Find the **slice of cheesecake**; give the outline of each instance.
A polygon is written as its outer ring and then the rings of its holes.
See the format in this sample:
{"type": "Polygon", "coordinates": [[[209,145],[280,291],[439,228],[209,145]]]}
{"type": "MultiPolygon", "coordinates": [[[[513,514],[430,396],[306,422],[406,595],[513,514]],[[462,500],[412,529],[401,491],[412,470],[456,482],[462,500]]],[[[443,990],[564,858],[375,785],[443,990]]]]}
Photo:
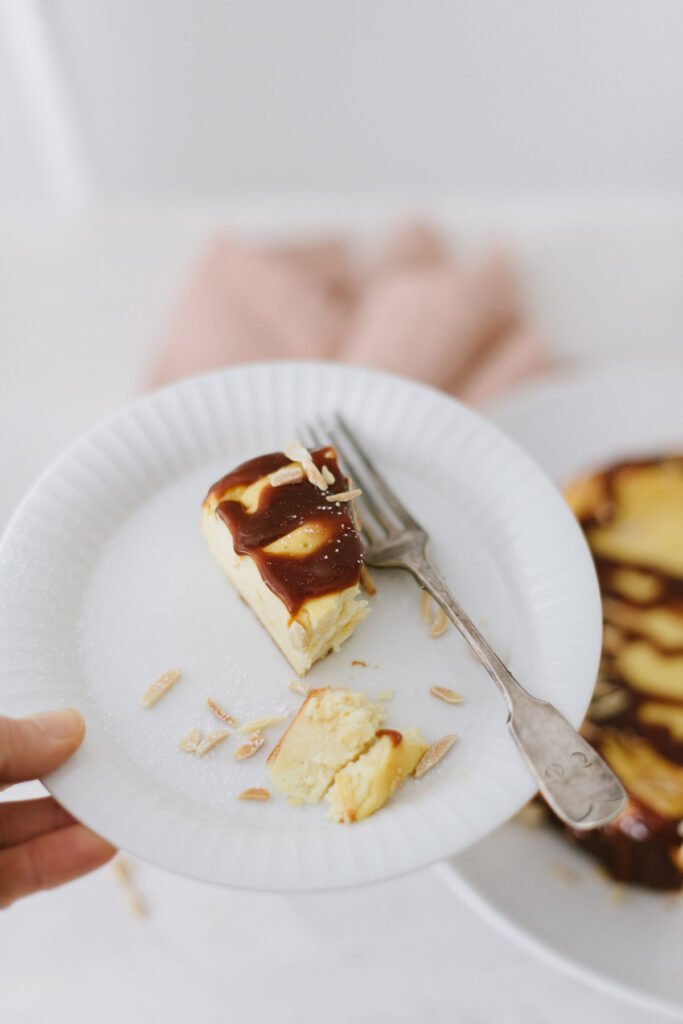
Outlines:
{"type": "Polygon", "coordinates": [[[407,776],[411,774],[428,748],[419,730],[410,729],[403,733],[393,730],[381,729],[376,734],[377,739],[364,754],[347,765],[337,773],[333,784],[327,793],[327,799],[330,803],[329,818],[340,823],[350,823],[362,820],[381,808],[407,776]]]}
{"type": "Polygon", "coordinates": [[[310,452],[295,443],[284,453],[272,453],[245,462],[211,487],[202,505],[202,530],[217,561],[271,635],[298,675],[303,676],[314,662],[340,647],[367,613],[367,603],[359,598],[363,553],[350,502],[346,497],[350,483],[340,470],[334,448],[328,447],[310,452]]]}
{"type": "Polygon", "coordinates": [[[363,693],[342,688],[322,688],[311,691],[301,706],[295,718],[268,758],[268,773],[273,788],[296,803],[317,803],[333,782],[337,772],[365,751],[373,741],[385,718],[385,711],[382,705],[372,701],[363,693]]]}
{"type": "Polygon", "coordinates": [[[662,890],[683,888],[683,457],[672,455],[620,462],[577,479],[566,490],[567,498],[581,524],[594,558],[603,599],[603,649],[598,682],[583,730],[587,737],[618,775],[629,793],[628,806],[614,821],[596,830],[568,832],[574,841],[599,859],[616,879],[662,890]]]}

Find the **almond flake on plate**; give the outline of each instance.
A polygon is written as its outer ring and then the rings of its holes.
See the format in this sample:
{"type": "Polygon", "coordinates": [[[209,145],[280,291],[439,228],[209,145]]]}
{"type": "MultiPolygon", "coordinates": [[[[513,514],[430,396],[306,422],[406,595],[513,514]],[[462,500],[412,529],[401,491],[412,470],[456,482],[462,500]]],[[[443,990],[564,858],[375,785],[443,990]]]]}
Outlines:
{"type": "Polygon", "coordinates": [[[178,681],[181,677],[182,672],[178,669],[173,669],[164,673],[155,680],[145,691],[140,701],[142,708],[148,708],[156,704],[178,681]]]}
{"type": "Polygon", "coordinates": [[[432,695],[446,703],[451,704],[460,704],[463,700],[463,696],[448,688],[440,686],[432,686],[429,691],[432,695]]]}
{"type": "Polygon", "coordinates": [[[260,732],[255,732],[248,741],[236,750],[234,756],[236,760],[240,760],[248,758],[258,751],[265,741],[265,736],[260,732]]]}
{"type": "Polygon", "coordinates": [[[344,491],[333,494],[328,494],[324,496],[328,502],[334,503],[350,501],[360,496],[362,493],[361,489],[356,488],[352,490],[344,491]]]}
{"type": "Polygon", "coordinates": [[[432,601],[430,594],[425,590],[421,590],[420,603],[421,616],[423,621],[428,625],[431,625],[433,620],[432,601]]]}
{"type": "Polygon", "coordinates": [[[449,624],[449,620],[445,612],[442,608],[438,608],[437,613],[429,632],[430,637],[434,638],[442,635],[446,630],[449,624]]]}
{"type": "Polygon", "coordinates": [[[207,705],[215,716],[215,717],[229,725],[235,725],[236,721],[233,716],[223,709],[216,701],[211,698],[207,698],[207,705]]]}
{"type": "Polygon", "coordinates": [[[282,716],[272,716],[254,720],[243,725],[238,730],[239,733],[257,733],[273,725],[281,723],[287,720],[288,715],[282,716]]]}
{"type": "Polygon", "coordinates": [[[436,741],[430,746],[418,763],[414,771],[415,777],[419,779],[435,766],[447,753],[456,741],[458,737],[455,735],[447,735],[436,741]]]}
{"type": "Polygon", "coordinates": [[[195,752],[197,757],[201,757],[208,753],[224,741],[231,734],[226,730],[220,730],[209,734],[197,745],[195,752]]]}
{"type": "Polygon", "coordinates": [[[133,916],[142,918],[147,916],[147,907],[133,879],[133,871],[130,861],[123,855],[119,854],[112,864],[112,872],[124,895],[128,909],[133,916]]]}
{"type": "Polygon", "coordinates": [[[188,734],[179,741],[179,748],[187,752],[196,752],[198,746],[202,738],[202,730],[198,727],[194,727],[188,734]]]}
{"type": "Polygon", "coordinates": [[[271,796],[270,792],[263,788],[257,787],[253,787],[247,789],[240,793],[238,798],[241,800],[256,801],[260,801],[264,802],[269,800],[271,796]]]}
{"type": "Polygon", "coordinates": [[[288,685],[289,690],[303,696],[307,696],[310,690],[310,684],[305,683],[303,680],[295,679],[289,682],[288,685]]]}

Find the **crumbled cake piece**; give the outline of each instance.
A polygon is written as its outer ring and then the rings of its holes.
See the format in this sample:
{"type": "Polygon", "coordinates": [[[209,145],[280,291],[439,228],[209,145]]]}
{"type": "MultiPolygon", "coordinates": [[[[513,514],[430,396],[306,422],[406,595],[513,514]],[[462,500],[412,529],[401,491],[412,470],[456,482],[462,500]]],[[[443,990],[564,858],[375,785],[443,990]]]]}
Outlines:
{"type": "Polygon", "coordinates": [[[414,769],[428,748],[418,729],[410,729],[402,734],[393,730],[379,730],[377,739],[366,752],[338,772],[326,798],[330,802],[329,818],[340,823],[349,823],[363,820],[383,806],[395,790],[414,769]]]}
{"type": "Polygon", "coordinates": [[[268,758],[268,772],[273,789],[292,799],[311,804],[319,801],[332,783],[337,772],[365,751],[375,738],[375,734],[385,721],[385,710],[381,705],[370,700],[365,694],[342,688],[323,688],[312,690],[301,706],[294,720],[268,758]]]}

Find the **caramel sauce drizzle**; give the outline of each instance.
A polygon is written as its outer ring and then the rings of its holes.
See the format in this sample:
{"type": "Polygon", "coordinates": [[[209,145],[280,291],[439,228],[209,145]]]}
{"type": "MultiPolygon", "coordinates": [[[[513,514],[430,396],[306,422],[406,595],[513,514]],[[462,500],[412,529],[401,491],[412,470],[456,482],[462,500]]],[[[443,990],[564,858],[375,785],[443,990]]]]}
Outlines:
{"type": "Polygon", "coordinates": [[[218,499],[216,513],[230,529],[236,554],[250,557],[256,564],[265,583],[283,601],[293,619],[307,599],[338,592],[358,583],[363,562],[363,548],[352,517],[350,502],[328,502],[324,495],[344,492],[349,489],[348,479],[340,472],[334,448],[325,447],[311,453],[313,461],[320,470],[325,465],[336,478],[325,493],[307,480],[275,487],[267,483],[260,494],[257,510],[249,514],[238,500],[221,500],[222,495],[238,486],[248,486],[288,464],[291,460],[282,453],[267,454],[243,463],[212,486],[208,494],[218,499]],[[297,529],[310,526],[316,547],[308,554],[279,553],[264,551],[266,547],[297,529]]]}
{"type": "MultiPolygon", "coordinates": [[[[682,874],[674,855],[681,840],[678,819],[664,816],[630,794],[627,809],[612,823],[587,833],[569,830],[574,840],[603,862],[614,877],[622,881],[634,882],[658,889],[679,889],[683,882],[682,874]]],[[[683,580],[654,567],[594,555],[594,561],[602,594],[639,609],[660,608],[683,617],[683,580]],[[623,593],[615,584],[616,572],[624,569],[633,569],[651,578],[656,584],[656,595],[648,600],[637,600],[623,593]]],[[[668,695],[644,694],[634,688],[619,670],[616,657],[603,650],[601,665],[601,678],[621,687],[628,697],[626,705],[607,720],[590,725],[590,742],[600,751],[600,737],[604,727],[640,735],[660,754],[674,763],[683,764],[683,744],[665,726],[646,724],[638,719],[638,708],[644,702],[652,699],[678,706],[682,704],[668,695]]],[[[599,476],[607,502],[601,507],[599,516],[589,515],[578,519],[589,544],[592,528],[608,526],[618,511],[615,482],[618,474],[628,470],[671,462],[683,463],[683,457],[662,457],[623,461],[610,467],[599,476]]],[[[635,639],[647,644],[664,657],[683,655],[683,649],[664,646],[636,629],[617,626],[626,641],[635,639]]],[[[590,724],[590,708],[586,719],[590,724]]]]}
{"type": "Polygon", "coordinates": [[[380,739],[384,736],[388,737],[393,747],[398,747],[402,741],[403,737],[399,731],[391,729],[378,729],[375,734],[376,738],[380,739]]]}

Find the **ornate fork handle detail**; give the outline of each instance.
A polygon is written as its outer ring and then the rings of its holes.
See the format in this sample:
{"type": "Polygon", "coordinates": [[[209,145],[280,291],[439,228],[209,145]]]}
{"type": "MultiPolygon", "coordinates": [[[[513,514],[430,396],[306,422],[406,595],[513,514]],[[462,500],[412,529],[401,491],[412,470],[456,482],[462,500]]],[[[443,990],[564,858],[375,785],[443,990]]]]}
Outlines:
{"type": "Polygon", "coordinates": [[[438,603],[477,655],[505,698],[508,708],[508,728],[548,804],[563,821],[574,828],[583,830],[597,827],[613,819],[626,804],[626,794],[621,784],[607,764],[552,705],[532,697],[514,677],[452,595],[444,581],[423,553],[415,551],[396,554],[393,564],[408,570],[438,603]]]}

